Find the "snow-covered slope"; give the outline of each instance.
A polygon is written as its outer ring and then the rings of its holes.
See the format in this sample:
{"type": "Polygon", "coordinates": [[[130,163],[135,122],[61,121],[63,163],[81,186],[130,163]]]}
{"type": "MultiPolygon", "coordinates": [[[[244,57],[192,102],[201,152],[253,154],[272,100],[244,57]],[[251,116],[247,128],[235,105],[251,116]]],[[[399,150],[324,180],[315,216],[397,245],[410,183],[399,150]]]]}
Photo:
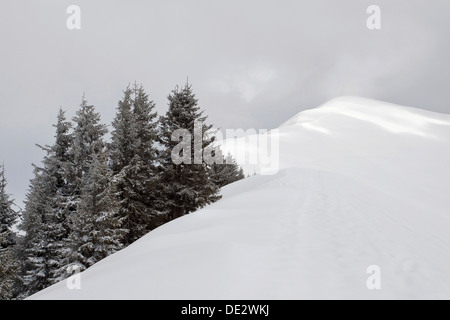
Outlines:
{"type": "Polygon", "coordinates": [[[281,170],[274,176],[255,176],[223,188],[223,200],[207,208],[176,220],[153,231],[129,247],[107,258],[81,274],[81,290],[68,290],[64,281],[33,296],[34,299],[89,299],[93,298],[166,299],[284,299],[321,298],[391,299],[400,298],[450,298],[450,116],[361,98],[343,97],[332,100],[317,108],[299,113],[279,128],[281,170]],[[381,290],[368,290],[366,268],[375,264],[381,269],[381,290]]]}

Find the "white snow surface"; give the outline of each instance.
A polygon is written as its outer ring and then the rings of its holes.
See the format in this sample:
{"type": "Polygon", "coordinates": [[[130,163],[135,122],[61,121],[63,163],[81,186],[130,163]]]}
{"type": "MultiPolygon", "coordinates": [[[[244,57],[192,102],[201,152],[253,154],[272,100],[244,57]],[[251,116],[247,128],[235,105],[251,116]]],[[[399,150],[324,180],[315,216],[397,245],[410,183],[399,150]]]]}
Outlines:
{"type": "Polygon", "coordinates": [[[31,299],[436,299],[450,299],[450,115],[442,114],[356,97],[341,97],[330,101],[317,108],[301,112],[280,126],[280,170],[276,175],[252,177],[222,188],[223,200],[158,228],[125,249],[103,260],[81,274],[81,290],[68,290],[65,280],[33,295],[31,299]],[[369,290],[366,284],[368,277],[367,268],[372,265],[380,266],[381,289],[369,290]]]}

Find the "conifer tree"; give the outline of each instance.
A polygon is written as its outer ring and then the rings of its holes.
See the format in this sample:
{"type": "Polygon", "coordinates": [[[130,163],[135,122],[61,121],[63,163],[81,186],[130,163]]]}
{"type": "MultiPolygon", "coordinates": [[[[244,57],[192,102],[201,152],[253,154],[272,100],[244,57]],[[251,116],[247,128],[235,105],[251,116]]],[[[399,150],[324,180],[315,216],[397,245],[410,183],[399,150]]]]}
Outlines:
{"type": "MultiPolygon", "coordinates": [[[[105,145],[103,138],[107,131],[106,125],[100,123],[100,114],[95,111],[95,107],[88,104],[84,96],[83,95],[80,107],[73,119],[75,126],[73,134],[73,146],[70,153],[73,158],[73,167],[75,168],[74,179],[75,188],[74,193],[79,196],[81,190],[83,177],[87,173],[95,155],[103,152],[105,145]]],[[[75,203],[78,199],[74,199],[75,203]]]]}
{"type": "Polygon", "coordinates": [[[67,241],[70,233],[69,218],[74,209],[73,201],[75,184],[74,175],[73,158],[71,151],[73,144],[73,136],[70,130],[73,124],[66,120],[65,113],[61,108],[58,113],[57,124],[53,126],[56,128],[55,142],[53,146],[47,148],[48,155],[44,159],[43,163],[47,174],[51,180],[50,190],[51,196],[49,200],[51,218],[50,216],[48,220],[53,222],[48,226],[50,239],[49,248],[53,255],[51,277],[51,282],[54,283],[65,278],[68,275],[65,267],[67,256],[70,252],[67,241]]]}
{"type": "Polygon", "coordinates": [[[72,147],[69,152],[72,162],[73,172],[70,183],[71,197],[71,211],[69,214],[69,234],[67,244],[68,251],[65,266],[73,264],[80,264],[83,268],[87,268],[98,260],[96,254],[91,247],[93,243],[92,237],[89,233],[94,230],[92,226],[94,220],[98,218],[97,213],[86,214],[88,198],[93,197],[98,200],[96,195],[89,195],[89,185],[92,179],[94,162],[98,165],[98,158],[105,153],[105,144],[103,137],[107,133],[107,129],[105,125],[100,123],[100,114],[96,112],[94,106],[88,104],[84,96],[83,97],[80,107],[73,119],[74,124],[73,139],[72,147]]]}
{"type": "Polygon", "coordinates": [[[50,180],[43,169],[35,166],[34,173],[34,177],[30,182],[30,187],[25,204],[25,209],[23,215],[23,220],[20,227],[26,234],[21,240],[20,245],[25,260],[22,263],[22,277],[25,288],[22,294],[26,297],[45,288],[51,284],[50,278],[51,274],[50,265],[51,253],[48,249],[48,227],[49,223],[48,219],[51,215],[49,214],[50,210],[49,200],[51,197],[49,190],[50,180]]]}
{"type": "Polygon", "coordinates": [[[134,144],[137,135],[133,117],[133,105],[132,96],[133,92],[131,88],[127,87],[124,92],[123,98],[119,101],[115,118],[112,123],[113,130],[111,133],[110,155],[111,161],[111,167],[115,175],[118,174],[122,169],[130,164],[132,159],[134,156],[134,144]]]}
{"type": "Polygon", "coordinates": [[[161,158],[161,170],[160,179],[161,183],[160,204],[166,211],[170,219],[174,219],[194,211],[219,199],[219,187],[212,181],[210,165],[203,161],[202,155],[204,150],[211,147],[214,141],[214,137],[209,137],[207,133],[213,126],[205,124],[207,118],[198,106],[198,101],[195,96],[190,85],[186,84],[183,88],[176,88],[169,96],[169,109],[166,114],[160,118],[160,129],[159,140],[163,150],[161,158]],[[172,135],[176,129],[186,129],[192,138],[191,149],[187,154],[191,161],[186,163],[174,164],[172,157],[172,152],[179,142],[172,140],[172,135]],[[195,147],[195,123],[200,123],[200,137],[196,137],[201,143],[195,147]]]}
{"type": "Polygon", "coordinates": [[[34,177],[31,181],[29,193],[27,194],[26,205],[23,215],[23,220],[20,228],[26,233],[20,242],[20,247],[18,251],[24,260],[22,264],[23,281],[26,288],[25,296],[38,291],[60,280],[65,277],[65,266],[68,252],[67,245],[69,230],[68,221],[72,198],[71,192],[73,188],[71,184],[72,170],[72,159],[70,153],[72,146],[72,137],[70,131],[71,123],[66,120],[64,111],[60,109],[56,126],[55,143],[51,146],[39,147],[47,153],[42,162],[42,167],[35,166],[34,177]]]}
{"type": "Polygon", "coordinates": [[[72,263],[78,264],[82,269],[86,269],[102,259],[122,248],[122,239],[125,231],[121,228],[122,221],[119,216],[119,205],[116,199],[116,193],[111,171],[108,167],[106,151],[93,156],[88,172],[83,177],[80,201],[78,205],[77,212],[73,217],[71,226],[72,230],[70,237],[73,250],[72,255],[72,263]]]}
{"type": "Polygon", "coordinates": [[[12,228],[17,218],[17,213],[12,208],[13,202],[10,198],[9,194],[6,193],[6,188],[7,182],[5,176],[4,165],[0,167],[0,300],[12,299],[13,295],[14,285],[18,275],[18,264],[13,253],[14,246],[16,243],[16,235],[12,228]]]}
{"type": "Polygon", "coordinates": [[[120,215],[123,220],[123,228],[128,231],[124,239],[124,245],[130,244],[144,235],[155,226],[154,220],[158,213],[155,207],[157,178],[156,163],[158,152],[156,148],[156,115],[154,103],[150,101],[142,86],[135,84],[133,88],[128,87],[124,92],[123,99],[119,101],[116,117],[113,122],[112,142],[110,146],[111,164],[117,187],[117,193],[120,206],[120,215]]]}

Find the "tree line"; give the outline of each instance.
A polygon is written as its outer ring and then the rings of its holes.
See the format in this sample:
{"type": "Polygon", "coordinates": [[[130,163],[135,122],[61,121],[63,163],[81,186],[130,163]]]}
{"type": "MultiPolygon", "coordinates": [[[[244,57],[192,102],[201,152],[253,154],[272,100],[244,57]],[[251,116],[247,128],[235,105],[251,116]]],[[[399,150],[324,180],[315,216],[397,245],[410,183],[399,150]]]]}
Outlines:
{"type": "Polygon", "coordinates": [[[61,108],[58,114],[53,145],[38,146],[46,153],[40,165],[34,165],[34,176],[31,180],[19,226],[21,231],[18,235],[13,229],[19,213],[13,210],[13,203],[6,191],[7,184],[3,167],[0,171],[0,299],[22,299],[68,277],[67,268],[76,264],[82,271],[111,254],[124,248],[155,228],[171,220],[190,213],[220,199],[220,187],[244,178],[243,171],[231,157],[218,154],[224,161],[224,165],[203,163],[191,164],[174,164],[171,157],[172,151],[177,144],[171,133],[181,128],[194,132],[194,123],[201,121],[203,136],[201,142],[202,151],[213,147],[215,136],[208,134],[213,126],[206,124],[207,117],[198,105],[198,101],[189,84],[174,89],[168,96],[169,107],[164,116],[158,116],[153,103],[141,84],[126,87],[118,104],[113,122],[110,141],[106,142],[107,126],[101,123],[100,115],[84,96],[74,118],[70,122],[61,108]]]}

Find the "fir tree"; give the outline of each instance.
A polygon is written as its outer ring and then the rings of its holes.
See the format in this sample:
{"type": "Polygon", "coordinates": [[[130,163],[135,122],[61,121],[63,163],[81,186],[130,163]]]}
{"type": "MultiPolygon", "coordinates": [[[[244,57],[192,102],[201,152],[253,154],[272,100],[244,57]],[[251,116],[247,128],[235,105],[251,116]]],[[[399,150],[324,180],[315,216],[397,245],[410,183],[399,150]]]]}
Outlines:
{"type": "Polygon", "coordinates": [[[111,167],[115,175],[118,174],[122,169],[130,164],[132,159],[134,156],[134,145],[137,134],[134,123],[132,105],[133,103],[132,98],[133,90],[128,86],[124,92],[124,98],[119,101],[115,118],[112,123],[113,130],[111,133],[112,141],[111,139],[110,149],[111,167]]]}
{"type": "Polygon", "coordinates": [[[95,107],[88,104],[84,96],[83,95],[80,107],[73,119],[75,126],[73,136],[73,147],[70,154],[73,158],[73,165],[75,169],[74,179],[75,187],[75,194],[80,194],[82,185],[83,176],[87,173],[95,155],[100,153],[104,150],[105,144],[103,138],[107,131],[106,125],[100,123],[100,114],[95,111],[95,107]]]}
{"type": "Polygon", "coordinates": [[[72,263],[76,263],[84,269],[89,267],[104,258],[122,248],[122,239],[125,231],[121,227],[122,222],[119,216],[119,204],[116,199],[116,191],[115,186],[112,180],[112,172],[108,169],[107,154],[103,152],[93,156],[88,172],[84,175],[80,201],[78,205],[77,214],[73,216],[72,223],[72,232],[70,236],[72,248],[72,263]]]}
{"type": "Polygon", "coordinates": [[[160,118],[160,128],[159,141],[163,148],[161,159],[161,172],[160,177],[161,185],[160,204],[166,211],[170,219],[174,219],[194,211],[202,207],[219,199],[219,188],[212,180],[211,175],[210,166],[202,160],[198,161],[198,157],[202,155],[203,151],[211,147],[214,141],[214,137],[209,137],[207,133],[213,126],[205,124],[206,117],[198,106],[198,101],[193,93],[190,85],[186,84],[183,88],[176,88],[169,96],[169,109],[164,117],[160,118]],[[179,142],[172,141],[172,133],[178,129],[186,129],[190,133],[191,137],[195,137],[195,123],[201,123],[200,133],[203,137],[196,137],[200,140],[200,144],[195,149],[193,140],[191,146],[190,158],[192,160],[190,164],[186,163],[176,164],[172,161],[172,151],[179,142]]]}
{"type": "Polygon", "coordinates": [[[123,226],[127,231],[124,241],[125,246],[130,244],[144,235],[155,226],[154,220],[158,213],[155,209],[156,189],[156,161],[158,152],[155,146],[157,136],[154,107],[154,103],[150,101],[142,86],[136,85],[132,89],[128,87],[124,92],[124,97],[119,103],[116,116],[113,122],[112,142],[110,147],[111,153],[111,163],[117,187],[117,194],[120,205],[120,215],[123,220],[123,226]]]}
{"type": "Polygon", "coordinates": [[[13,201],[6,192],[6,188],[7,182],[5,177],[4,166],[0,166],[0,171],[0,300],[12,299],[13,295],[14,285],[18,275],[18,264],[13,253],[14,246],[16,243],[16,234],[11,230],[17,218],[17,213],[12,209],[13,201]]]}
{"type": "Polygon", "coordinates": [[[54,283],[66,277],[67,273],[65,269],[65,264],[69,251],[67,242],[70,231],[69,218],[74,209],[73,200],[74,194],[74,178],[73,157],[70,152],[73,146],[73,137],[70,131],[72,123],[66,120],[65,112],[60,108],[57,119],[55,140],[54,146],[46,147],[48,154],[44,159],[43,163],[46,174],[51,179],[50,192],[51,198],[49,199],[50,213],[51,216],[46,219],[52,222],[47,226],[49,235],[49,250],[53,253],[51,263],[51,272],[50,281],[54,283]]]}
{"type": "Polygon", "coordinates": [[[25,289],[21,294],[26,297],[41,290],[52,284],[50,280],[51,276],[50,265],[51,253],[48,249],[49,242],[48,231],[50,211],[49,199],[52,197],[49,190],[50,180],[43,169],[35,166],[34,173],[34,177],[31,181],[30,185],[30,189],[25,202],[25,209],[23,215],[23,220],[20,227],[26,234],[20,241],[20,245],[24,258],[22,269],[22,277],[25,289]]]}
{"type": "Polygon", "coordinates": [[[107,131],[106,126],[100,123],[100,114],[96,112],[94,106],[88,104],[84,96],[83,97],[80,107],[73,119],[75,125],[73,135],[73,144],[69,154],[72,158],[73,173],[70,180],[71,202],[71,211],[69,215],[69,228],[70,232],[67,244],[68,251],[65,266],[72,264],[78,263],[87,268],[98,258],[90,248],[92,245],[92,239],[89,233],[92,229],[93,222],[97,217],[95,213],[87,214],[83,208],[87,208],[88,185],[93,174],[89,174],[93,169],[94,160],[104,153],[106,145],[103,138],[107,131]]]}
{"type": "Polygon", "coordinates": [[[55,143],[51,146],[39,147],[47,153],[42,162],[42,167],[35,166],[34,177],[31,181],[30,190],[27,196],[21,229],[26,232],[20,243],[19,253],[24,259],[22,267],[23,273],[23,281],[26,288],[25,295],[34,293],[60,280],[66,276],[65,267],[68,252],[67,245],[69,230],[68,219],[70,212],[72,197],[71,177],[73,176],[72,167],[72,159],[70,152],[73,140],[70,133],[71,123],[66,120],[64,111],[60,109],[56,126],[55,143]]]}

